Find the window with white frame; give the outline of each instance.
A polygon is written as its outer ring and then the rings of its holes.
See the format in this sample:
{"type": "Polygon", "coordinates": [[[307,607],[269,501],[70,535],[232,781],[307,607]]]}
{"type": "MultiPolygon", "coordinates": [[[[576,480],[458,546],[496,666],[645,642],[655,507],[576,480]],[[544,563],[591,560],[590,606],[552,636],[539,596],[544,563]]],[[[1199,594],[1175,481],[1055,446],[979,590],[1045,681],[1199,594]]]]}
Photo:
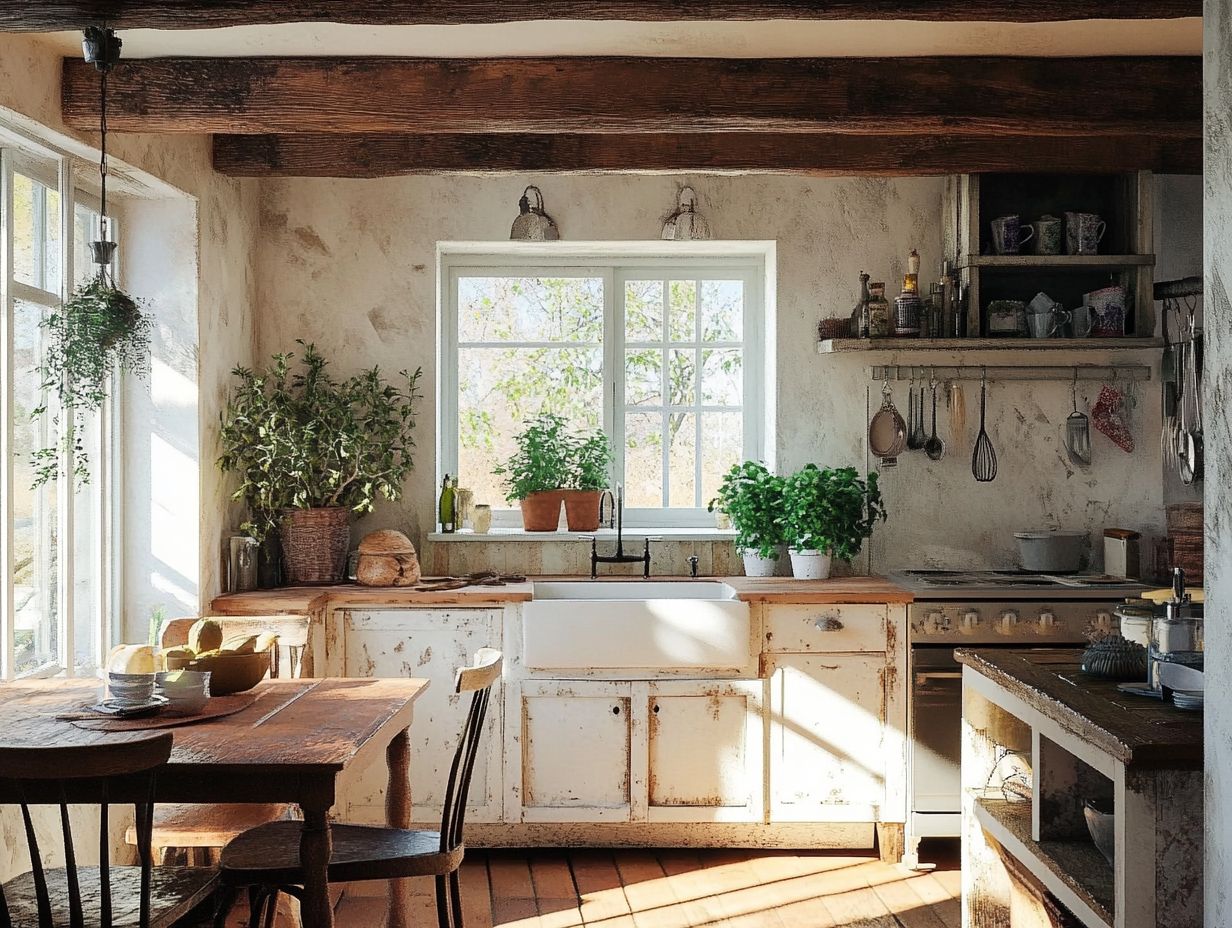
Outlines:
{"type": "Polygon", "coordinates": [[[722,255],[608,256],[605,251],[546,260],[541,253],[526,254],[515,247],[507,253],[442,255],[441,469],[474,491],[476,502],[492,503],[496,524],[515,528],[520,522],[493,470],[511,455],[515,433],[541,411],[563,415],[575,428],[604,428],[615,451],[613,483],[624,485],[627,524],[638,526],[714,526],[707,508],[725,471],[740,460],[762,458],[764,254],[722,255]]]}
{"type": "Polygon", "coordinates": [[[110,506],[111,418],[108,409],[88,420],[85,433],[78,435],[92,461],[93,479],[87,484],[62,475],[59,480],[34,488],[33,452],[59,444],[52,398],[42,391],[39,369],[49,333],[41,324],[93,270],[87,243],[99,236],[97,202],[73,185],[74,165],[66,156],[6,145],[0,135],[0,618],[0,667],[4,679],[93,672],[109,640],[111,586],[106,556],[110,506]]]}

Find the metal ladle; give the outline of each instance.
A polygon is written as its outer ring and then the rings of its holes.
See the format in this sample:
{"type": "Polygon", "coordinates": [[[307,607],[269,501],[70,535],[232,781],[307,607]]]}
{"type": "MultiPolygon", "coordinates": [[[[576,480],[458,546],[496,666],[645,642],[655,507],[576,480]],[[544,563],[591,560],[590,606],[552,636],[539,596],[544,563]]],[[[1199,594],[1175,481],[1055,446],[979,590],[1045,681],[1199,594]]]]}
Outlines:
{"type": "Polygon", "coordinates": [[[937,434],[937,385],[934,377],[930,381],[932,396],[932,414],[931,433],[923,447],[926,454],[932,461],[939,461],[945,456],[946,444],[937,434]]]}

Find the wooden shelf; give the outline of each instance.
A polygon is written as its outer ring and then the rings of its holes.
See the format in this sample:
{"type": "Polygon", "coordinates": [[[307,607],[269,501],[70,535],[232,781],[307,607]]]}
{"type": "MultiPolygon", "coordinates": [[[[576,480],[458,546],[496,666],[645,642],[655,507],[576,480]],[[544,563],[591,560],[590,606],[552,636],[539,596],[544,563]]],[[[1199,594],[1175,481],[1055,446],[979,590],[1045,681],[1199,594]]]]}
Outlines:
{"type": "Polygon", "coordinates": [[[1022,269],[1049,269],[1053,270],[1074,269],[1090,270],[1144,267],[1154,266],[1156,262],[1155,254],[1142,255],[1096,255],[1090,256],[1068,255],[981,255],[971,256],[964,266],[987,268],[1022,269]]]}
{"type": "Polygon", "coordinates": [[[1090,928],[1114,926],[1114,876],[1112,868],[1091,841],[1035,841],[1031,835],[1031,803],[977,798],[974,808],[976,818],[987,833],[1027,868],[1061,903],[1090,928]]]}
{"type": "Polygon", "coordinates": [[[1152,337],[1035,339],[1018,337],[995,338],[930,339],[926,338],[888,338],[868,339],[846,338],[820,340],[817,348],[819,355],[843,352],[909,351],[913,352],[992,351],[1003,350],[1026,351],[1090,351],[1159,349],[1165,345],[1162,339],[1152,337]]]}

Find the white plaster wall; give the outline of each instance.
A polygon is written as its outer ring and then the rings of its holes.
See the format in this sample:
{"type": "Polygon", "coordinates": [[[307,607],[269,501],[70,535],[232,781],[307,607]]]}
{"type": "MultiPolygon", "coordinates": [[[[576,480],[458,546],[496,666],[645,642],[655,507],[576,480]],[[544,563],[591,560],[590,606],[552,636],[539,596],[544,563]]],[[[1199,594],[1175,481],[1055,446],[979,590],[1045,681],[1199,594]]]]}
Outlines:
{"type": "MultiPolygon", "coordinates": [[[[656,238],[681,178],[558,176],[525,178],[423,177],[364,180],[292,179],[262,184],[257,329],[260,356],[293,347],[296,337],[315,341],[342,371],[376,363],[389,370],[423,365],[427,392],[418,440],[419,456],[403,502],[383,505],[356,532],[397,525],[418,538],[433,524],[433,479],[436,287],[435,244],[442,240],[505,240],[524,183],[539,183],[565,240],[656,238]]],[[[709,176],[691,178],[716,235],[728,239],[775,239],[778,244],[778,364],[777,455],[781,468],[796,468],[808,461],[865,466],[869,359],[856,355],[820,356],[814,351],[817,318],[848,311],[855,300],[858,273],[864,269],[895,287],[911,247],[919,248],[926,280],[935,275],[941,255],[942,179],[825,179],[709,176]]],[[[1013,529],[1044,526],[1101,530],[1105,525],[1152,530],[1162,523],[1157,385],[1139,390],[1133,420],[1139,450],[1127,455],[1096,434],[1095,465],[1085,472],[1068,465],[1061,442],[1070,405],[1069,384],[997,384],[989,398],[990,432],[1000,457],[1001,475],[989,486],[973,482],[969,457],[976,429],[978,393],[972,384],[965,391],[969,427],[936,465],[914,454],[882,478],[892,518],[874,537],[865,566],[877,571],[909,563],[1004,564],[1014,560],[1013,529]]],[[[936,358],[936,363],[1039,363],[1025,352],[936,358]]],[[[1180,195],[1175,202],[1193,224],[1193,196],[1180,195]]],[[[1160,208],[1168,210],[1172,187],[1163,184],[1160,208]]],[[[894,398],[906,413],[905,386],[897,387],[894,398]]],[[[1100,360],[1075,353],[1057,363],[1100,360]]],[[[1177,246],[1197,253],[1192,233],[1177,246]]],[[[1155,355],[1143,352],[1132,359],[1152,364],[1155,355]]],[[[1082,397],[1093,402],[1098,390],[1086,386],[1082,397]]]]}
{"type": "Polygon", "coordinates": [[[1205,565],[1207,673],[1212,677],[1210,691],[1216,695],[1205,711],[1206,778],[1205,923],[1208,928],[1222,928],[1232,923],[1232,701],[1226,696],[1232,688],[1232,472],[1227,453],[1232,444],[1232,424],[1227,413],[1232,397],[1232,310],[1228,287],[1232,287],[1232,152],[1232,1],[1208,0],[1205,5],[1204,95],[1206,136],[1204,210],[1205,240],[1205,294],[1207,307],[1205,388],[1206,464],[1205,499],[1206,539],[1205,565]]]}

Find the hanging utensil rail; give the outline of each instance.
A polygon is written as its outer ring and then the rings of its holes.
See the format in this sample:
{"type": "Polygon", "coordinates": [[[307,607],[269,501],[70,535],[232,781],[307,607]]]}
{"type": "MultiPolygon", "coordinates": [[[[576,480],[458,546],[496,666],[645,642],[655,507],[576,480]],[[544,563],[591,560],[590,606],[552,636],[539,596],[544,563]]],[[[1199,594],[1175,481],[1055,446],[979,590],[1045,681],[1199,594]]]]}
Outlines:
{"type": "Polygon", "coordinates": [[[948,366],[882,365],[869,367],[870,380],[877,381],[935,380],[941,382],[964,380],[982,380],[986,370],[988,381],[1067,381],[1075,380],[1109,382],[1150,382],[1151,368],[1145,365],[1087,365],[1065,366],[948,366]]]}

